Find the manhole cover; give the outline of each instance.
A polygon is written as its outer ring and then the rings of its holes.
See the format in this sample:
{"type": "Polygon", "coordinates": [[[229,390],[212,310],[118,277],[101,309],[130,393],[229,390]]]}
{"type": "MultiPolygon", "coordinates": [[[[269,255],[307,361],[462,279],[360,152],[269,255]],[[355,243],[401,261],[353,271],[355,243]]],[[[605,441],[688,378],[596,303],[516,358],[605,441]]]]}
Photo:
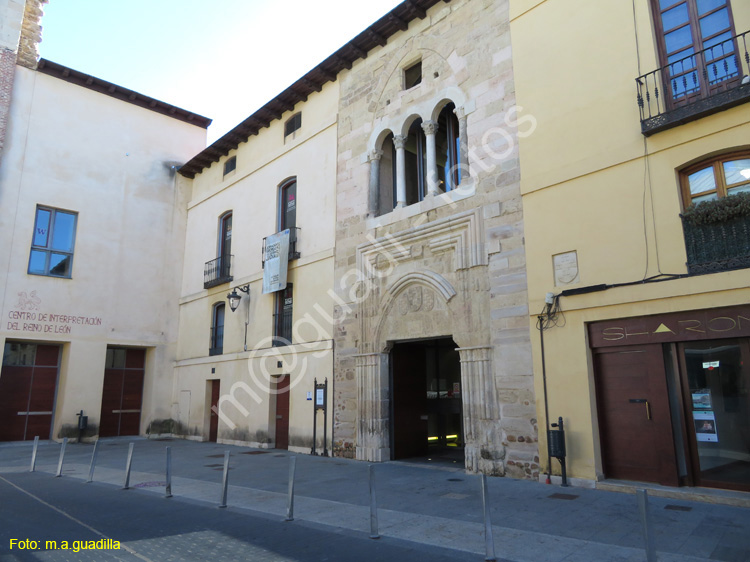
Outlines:
{"type": "Polygon", "coordinates": [[[574,500],[578,498],[579,496],[571,494],[559,493],[554,493],[548,496],[548,497],[553,499],[568,500],[574,500]]]}
{"type": "Polygon", "coordinates": [[[692,510],[692,508],[687,506],[683,506],[679,505],[669,504],[664,507],[664,509],[670,510],[681,511],[687,512],[692,510]]]}
{"type": "Polygon", "coordinates": [[[267,451],[247,451],[240,454],[251,455],[255,455],[266,454],[269,452],[267,451]]]}
{"type": "Polygon", "coordinates": [[[140,488],[161,487],[166,486],[166,482],[152,481],[148,482],[145,482],[139,483],[131,487],[136,488],[140,488]]]}
{"type": "Polygon", "coordinates": [[[454,482],[460,482],[464,480],[460,478],[459,478],[448,478],[447,481],[454,482]]]}

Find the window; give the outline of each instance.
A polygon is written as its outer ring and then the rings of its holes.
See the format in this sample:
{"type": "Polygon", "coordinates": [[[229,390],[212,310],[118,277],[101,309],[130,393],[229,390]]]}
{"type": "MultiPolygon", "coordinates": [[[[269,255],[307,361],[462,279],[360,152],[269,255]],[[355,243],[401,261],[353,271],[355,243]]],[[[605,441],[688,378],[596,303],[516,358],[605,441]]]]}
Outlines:
{"type": "Polygon", "coordinates": [[[37,207],[28,271],[31,274],[70,278],[72,273],[72,265],[77,219],[78,214],[51,208],[37,207]]]}
{"type": "Polygon", "coordinates": [[[225,176],[236,169],[236,156],[232,156],[232,157],[227,159],[224,164],[224,168],[223,175],[225,176]]]}
{"type": "Polygon", "coordinates": [[[225,303],[218,303],[214,305],[212,312],[212,326],[211,330],[209,354],[210,356],[223,354],[224,323],[225,317],[225,303]]]}
{"type": "Polygon", "coordinates": [[[669,85],[672,107],[678,107],[709,96],[741,78],[738,67],[731,9],[728,0],[652,0],[659,44],[659,52],[665,74],[664,79],[669,85]]]}
{"type": "Polygon", "coordinates": [[[280,187],[279,212],[278,222],[280,231],[287,229],[294,229],[296,226],[296,178],[286,182],[280,187]]]}
{"type": "Polygon", "coordinates": [[[233,215],[231,211],[224,214],[220,219],[219,242],[218,254],[219,260],[219,274],[222,279],[227,279],[231,277],[231,254],[232,236],[232,219],[233,215]]]}
{"type": "Polygon", "coordinates": [[[296,131],[301,128],[301,112],[298,112],[288,119],[285,124],[285,131],[284,133],[285,141],[290,135],[292,139],[296,137],[296,131]]]}
{"type": "Polygon", "coordinates": [[[683,198],[686,208],[692,204],[724,197],[741,192],[750,192],[750,152],[745,152],[725,156],[687,168],[681,173],[683,198]]]}
{"type": "Polygon", "coordinates": [[[279,346],[291,345],[292,341],[293,298],[293,284],[288,282],[286,288],[275,293],[274,322],[274,333],[273,346],[279,346]]]}
{"type": "Polygon", "coordinates": [[[460,157],[459,127],[458,120],[454,112],[456,106],[452,103],[448,103],[441,111],[438,118],[438,128],[435,136],[439,190],[445,192],[455,189],[460,183],[460,171],[459,167],[460,157]]]}
{"type": "Polygon", "coordinates": [[[404,69],[404,89],[407,90],[421,83],[422,77],[422,62],[421,60],[404,69]]]}

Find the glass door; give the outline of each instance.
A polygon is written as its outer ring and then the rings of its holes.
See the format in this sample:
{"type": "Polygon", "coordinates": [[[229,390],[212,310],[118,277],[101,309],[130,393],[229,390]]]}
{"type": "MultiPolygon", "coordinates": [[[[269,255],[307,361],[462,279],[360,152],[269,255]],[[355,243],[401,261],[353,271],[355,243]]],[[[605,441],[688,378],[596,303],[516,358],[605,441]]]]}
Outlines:
{"type": "Polygon", "coordinates": [[[681,344],[687,395],[686,401],[689,442],[691,442],[693,471],[697,485],[744,490],[750,490],[750,397],[748,391],[750,387],[750,348],[746,339],[727,339],[685,343],[681,344]]]}

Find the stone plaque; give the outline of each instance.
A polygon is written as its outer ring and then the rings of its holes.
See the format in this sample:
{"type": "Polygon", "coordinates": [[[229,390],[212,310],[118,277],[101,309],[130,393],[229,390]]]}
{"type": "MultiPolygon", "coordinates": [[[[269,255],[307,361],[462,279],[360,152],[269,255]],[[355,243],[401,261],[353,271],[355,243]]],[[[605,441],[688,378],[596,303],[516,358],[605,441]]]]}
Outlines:
{"type": "Polygon", "coordinates": [[[576,250],[568,252],[562,253],[553,256],[554,281],[556,286],[562,286],[579,283],[580,279],[576,250]]]}

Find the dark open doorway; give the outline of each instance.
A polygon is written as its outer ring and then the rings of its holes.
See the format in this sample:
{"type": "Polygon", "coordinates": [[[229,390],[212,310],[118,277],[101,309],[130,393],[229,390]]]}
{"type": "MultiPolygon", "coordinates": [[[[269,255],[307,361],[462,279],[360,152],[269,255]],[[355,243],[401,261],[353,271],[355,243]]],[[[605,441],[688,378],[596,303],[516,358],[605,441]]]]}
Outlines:
{"type": "Polygon", "coordinates": [[[459,356],[455,342],[450,338],[436,339],[396,343],[393,347],[390,355],[391,421],[390,428],[392,459],[426,457],[463,462],[462,391],[459,356]]]}

